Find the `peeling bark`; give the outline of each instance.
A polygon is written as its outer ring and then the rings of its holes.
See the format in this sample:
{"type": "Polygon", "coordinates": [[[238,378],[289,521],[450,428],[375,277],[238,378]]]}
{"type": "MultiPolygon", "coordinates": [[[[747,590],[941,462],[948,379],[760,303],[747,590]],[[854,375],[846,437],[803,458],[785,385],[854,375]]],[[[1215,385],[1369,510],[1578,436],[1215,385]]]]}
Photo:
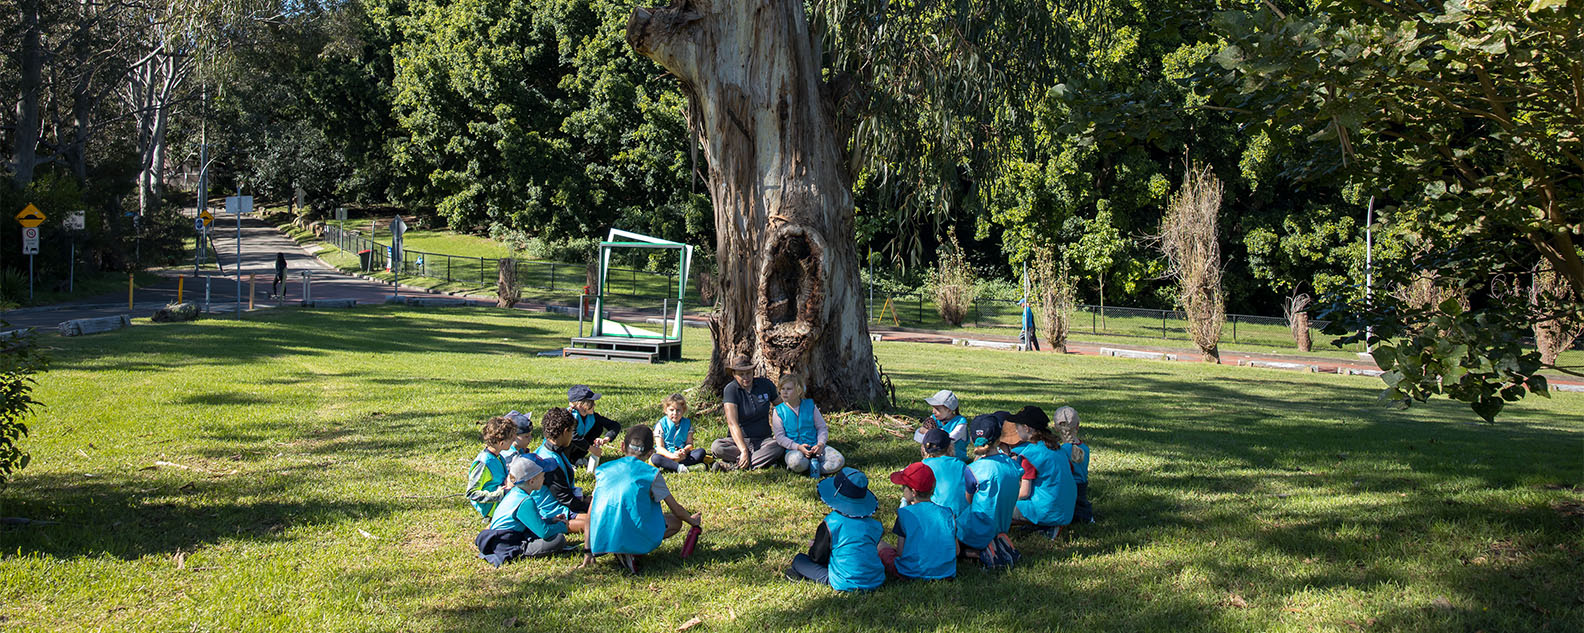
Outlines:
{"type": "Polygon", "coordinates": [[[721,0],[678,0],[667,8],[635,9],[626,28],[628,44],[678,77],[690,102],[690,117],[700,130],[717,230],[719,312],[712,327],[717,342],[704,388],[717,391],[729,377],[720,362],[734,353],[746,353],[761,363],[771,379],[792,371],[807,377],[809,396],[828,409],[883,403],[885,398],[874,360],[861,298],[853,233],[853,204],[835,112],[820,81],[819,53],[810,37],[802,3],[783,0],[728,2],[721,0]]]}

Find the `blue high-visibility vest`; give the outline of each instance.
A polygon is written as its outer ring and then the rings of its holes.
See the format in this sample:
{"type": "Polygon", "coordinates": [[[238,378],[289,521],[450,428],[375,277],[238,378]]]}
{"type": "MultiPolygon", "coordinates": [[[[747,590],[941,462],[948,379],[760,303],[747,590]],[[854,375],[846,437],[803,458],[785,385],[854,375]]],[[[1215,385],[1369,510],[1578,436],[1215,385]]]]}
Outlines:
{"type": "MultiPolygon", "coordinates": [[[[572,510],[557,500],[550,490],[550,486],[546,485],[530,494],[531,499],[541,516],[549,516],[568,515],[572,514],[572,510]]],[[[534,452],[537,456],[549,460],[556,465],[557,470],[569,484],[574,480],[571,465],[562,454],[551,448],[547,442],[542,442],[534,452]]]]}
{"type": "MultiPolygon", "coordinates": [[[[479,483],[480,489],[486,492],[491,492],[503,485],[507,478],[505,462],[497,455],[486,449],[480,452],[470,467],[470,479],[472,468],[482,465],[486,470],[479,483]]],[[[498,503],[482,503],[470,500],[474,508],[485,518],[491,517],[498,503]]]]}
{"type": "Polygon", "coordinates": [[[877,588],[885,581],[885,570],[877,552],[877,546],[883,533],[883,526],[874,518],[858,518],[848,517],[837,512],[832,512],[823,519],[831,536],[831,549],[828,567],[828,581],[833,588],[841,591],[866,590],[877,588]]]}
{"type": "Polygon", "coordinates": [[[590,508],[590,521],[588,536],[589,550],[596,554],[648,554],[658,547],[666,531],[666,523],[660,502],[652,499],[651,488],[660,470],[642,461],[628,456],[600,465],[596,471],[596,483],[590,508]]]}
{"type": "Polygon", "coordinates": [[[1070,525],[1077,497],[1076,483],[1070,465],[1070,447],[1065,445],[1058,450],[1052,450],[1042,442],[1036,441],[1016,447],[1015,451],[1033,464],[1037,472],[1031,497],[1017,502],[1017,508],[1024,517],[1037,525],[1048,526],[1070,525]]]}
{"type": "Polygon", "coordinates": [[[968,511],[958,517],[958,540],[975,549],[984,549],[996,535],[1006,532],[1010,527],[1012,512],[1016,505],[1022,473],[1022,469],[1009,457],[1000,453],[975,460],[969,468],[978,482],[968,511]]]}
{"type": "Polygon", "coordinates": [[[1071,462],[1071,467],[1076,483],[1087,483],[1091,452],[1090,448],[1081,442],[1075,444],[1069,443],[1062,445],[1071,452],[1075,447],[1083,449],[1081,458],[1075,462],[1071,462]]]}
{"type": "Polygon", "coordinates": [[[813,419],[815,406],[812,400],[805,398],[800,404],[796,413],[785,403],[776,405],[776,411],[786,436],[796,444],[813,446],[817,442],[818,432],[813,419]]]}
{"type": "Polygon", "coordinates": [[[962,461],[952,456],[939,456],[925,459],[921,461],[931,469],[935,477],[936,484],[929,501],[948,509],[955,516],[959,516],[969,507],[964,470],[968,466],[962,461]]]}
{"type": "Polygon", "coordinates": [[[957,547],[955,520],[953,513],[948,509],[938,504],[926,501],[905,506],[898,510],[898,523],[903,535],[904,541],[895,563],[897,572],[906,577],[918,579],[941,579],[954,577],[956,569],[957,547]]]}
{"type": "MultiPolygon", "coordinates": [[[[939,428],[950,435],[952,434],[960,427],[968,424],[967,419],[963,415],[958,415],[951,419],[944,421],[938,421],[939,428]]],[[[954,455],[960,460],[968,461],[966,438],[960,439],[954,439],[953,444],[954,455]]]]}
{"type": "Polygon", "coordinates": [[[576,420],[576,424],[574,434],[574,438],[580,438],[586,435],[593,427],[596,421],[596,414],[592,413],[586,416],[583,415],[576,410],[568,407],[568,410],[576,420]]]}
{"type": "Polygon", "coordinates": [[[682,418],[681,421],[673,424],[667,416],[661,416],[654,427],[661,437],[664,448],[669,451],[677,451],[686,445],[691,429],[692,422],[690,418],[682,418]]]}
{"type": "Polygon", "coordinates": [[[537,539],[548,539],[566,532],[565,522],[547,522],[539,513],[531,499],[531,494],[518,487],[513,487],[502,499],[496,509],[488,529],[531,532],[537,539]]]}

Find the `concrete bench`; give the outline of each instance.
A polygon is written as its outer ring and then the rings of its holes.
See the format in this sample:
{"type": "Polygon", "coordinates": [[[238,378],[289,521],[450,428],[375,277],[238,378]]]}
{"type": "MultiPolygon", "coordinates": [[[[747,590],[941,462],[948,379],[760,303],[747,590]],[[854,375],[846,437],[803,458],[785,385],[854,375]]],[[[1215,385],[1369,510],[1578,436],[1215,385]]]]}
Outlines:
{"type": "Polygon", "coordinates": [[[1356,375],[1378,377],[1386,373],[1381,370],[1363,369],[1344,367],[1338,367],[1337,372],[1340,375],[1356,375]]]}
{"type": "Polygon", "coordinates": [[[1178,355],[1169,353],[1117,348],[1107,348],[1103,347],[1099,349],[1099,355],[1112,357],[1155,360],[1161,360],[1174,361],[1178,360],[1178,355]]]}
{"type": "Polygon", "coordinates": [[[69,320],[59,324],[59,331],[64,336],[76,336],[103,333],[129,327],[131,323],[128,315],[115,315],[117,316],[69,320]]]}
{"type": "Polygon", "coordinates": [[[1309,364],[1273,361],[1247,360],[1239,361],[1239,365],[1252,367],[1298,371],[1312,373],[1318,372],[1318,366],[1309,364]]]}
{"type": "Polygon", "coordinates": [[[957,346],[976,347],[1004,350],[1017,350],[1020,345],[1016,343],[1012,343],[962,338],[952,338],[952,344],[957,346]]]}

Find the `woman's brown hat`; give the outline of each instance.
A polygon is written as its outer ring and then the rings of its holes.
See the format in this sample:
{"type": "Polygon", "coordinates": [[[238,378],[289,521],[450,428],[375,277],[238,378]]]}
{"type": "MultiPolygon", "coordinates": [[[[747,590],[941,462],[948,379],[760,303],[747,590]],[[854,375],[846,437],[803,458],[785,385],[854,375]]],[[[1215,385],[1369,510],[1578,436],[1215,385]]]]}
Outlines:
{"type": "Polygon", "coordinates": [[[736,354],[726,363],[726,367],[733,371],[754,371],[757,367],[752,361],[750,357],[744,354],[736,354]]]}

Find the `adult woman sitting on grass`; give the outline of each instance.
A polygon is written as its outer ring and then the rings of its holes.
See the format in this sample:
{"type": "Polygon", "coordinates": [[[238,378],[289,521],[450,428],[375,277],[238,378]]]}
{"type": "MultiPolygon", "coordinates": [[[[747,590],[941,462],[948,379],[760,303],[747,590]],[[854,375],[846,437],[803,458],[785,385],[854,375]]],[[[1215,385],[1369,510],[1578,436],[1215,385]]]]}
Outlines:
{"type": "Polygon", "coordinates": [[[659,469],[647,463],[654,451],[653,429],[645,425],[636,425],[628,430],[623,441],[624,457],[601,465],[596,470],[596,483],[590,509],[590,525],[587,536],[588,550],[582,565],[587,566],[598,555],[611,554],[632,573],[638,573],[638,557],[654,551],[664,538],[675,534],[684,522],[699,527],[702,514],[690,512],[672,496],[659,469]],[[662,503],[670,509],[669,515],[662,511],[662,503]]]}

